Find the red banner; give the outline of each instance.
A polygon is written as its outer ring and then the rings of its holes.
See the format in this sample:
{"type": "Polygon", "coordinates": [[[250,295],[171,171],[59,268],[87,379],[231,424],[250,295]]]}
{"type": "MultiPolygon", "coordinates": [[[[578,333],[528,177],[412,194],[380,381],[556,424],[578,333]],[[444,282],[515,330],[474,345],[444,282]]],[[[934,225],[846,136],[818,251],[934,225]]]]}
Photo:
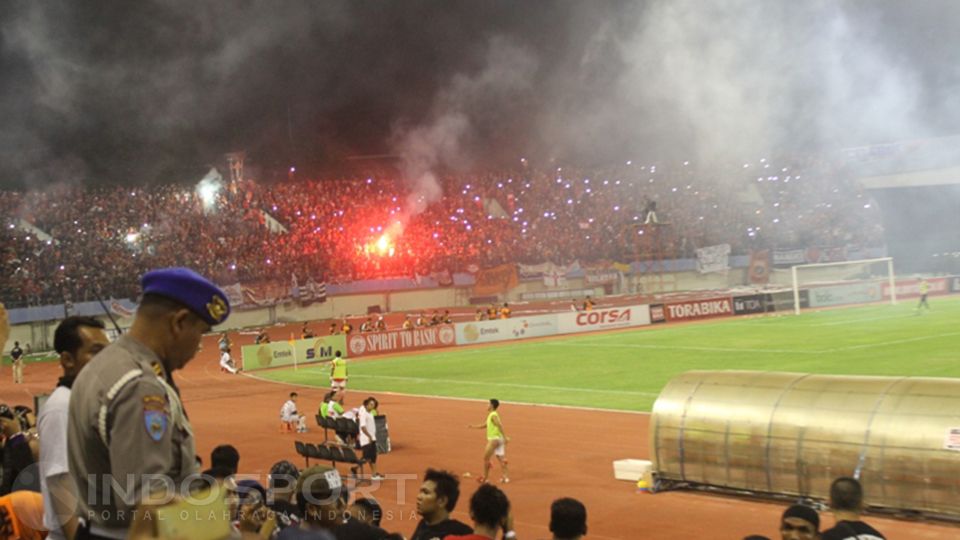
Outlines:
{"type": "Polygon", "coordinates": [[[664,305],[664,312],[667,321],[690,320],[724,316],[729,316],[733,314],[733,305],[731,297],[723,297],[710,299],[668,303],[664,305]]]}
{"type": "Polygon", "coordinates": [[[770,250],[752,251],[749,266],[749,281],[753,284],[765,284],[769,282],[770,260],[770,250]]]}
{"type": "Polygon", "coordinates": [[[429,327],[423,327],[406,330],[392,330],[380,332],[361,333],[352,335],[348,338],[348,357],[356,357],[397,352],[439,348],[453,346],[456,338],[454,327],[449,324],[429,327]]]}

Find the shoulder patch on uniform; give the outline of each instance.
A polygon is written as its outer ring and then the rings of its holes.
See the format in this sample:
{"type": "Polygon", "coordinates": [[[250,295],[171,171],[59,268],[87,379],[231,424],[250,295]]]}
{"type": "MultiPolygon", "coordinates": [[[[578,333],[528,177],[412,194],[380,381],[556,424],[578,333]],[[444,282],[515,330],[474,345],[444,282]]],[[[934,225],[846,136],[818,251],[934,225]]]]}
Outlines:
{"type": "Polygon", "coordinates": [[[169,422],[169,418],[166,405],[166,398],[162,395],[149,395],[143,397],[143,405],[144,425],[149,437],[157,443],[163,438],[169,422]]]}
{"type": "Polygon", "coordinates": [[[162,366],[158,363],[154,361],[151,365],[151,366],[156,375],[159,376],[163,375],[163,370],[162,366]]]}

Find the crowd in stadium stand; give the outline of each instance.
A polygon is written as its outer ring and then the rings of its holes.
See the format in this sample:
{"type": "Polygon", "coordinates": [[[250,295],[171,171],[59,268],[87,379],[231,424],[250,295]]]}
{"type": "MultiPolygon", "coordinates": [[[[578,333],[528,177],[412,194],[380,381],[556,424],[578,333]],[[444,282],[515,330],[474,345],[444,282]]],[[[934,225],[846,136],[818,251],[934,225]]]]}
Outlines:
{"type": "Polygon", "coordinates": [[[0,191],[0,299],[12,307],[92,300],[97,292],[119,298],[135,295],[136,277],[149,268],[186,264],[226,285],[239,281],[307,279],[340,282],[482,268],[509,262],[532,264],[548,261],[558,263],[690,257],[700,247],[729,242],[735,255],[759,248],[874,246],[883,243],[878,211],[838,166],[811,161],[774,166],[766,160],[707,173],[684,163],[663,167],[628,164],[605,170],[548,169],[440,177],[441,196],[419,213],[409,212],[410,200],[418,197],[398,175],[341,179],[292,179],[282,182],[241,181],[218,191],[208,209],[192,187],[170,185],[147,187],[59,187],[28,191],[0,191]],[[655,202],[658,226],[644,226],[651,201],[655,202]],[[285,228],[286,232],[270,232],[271,218],[285,228]],[[25,221],[43,233],[22,228],[25,221]],[[395,222],[401,222],[402,234],[396,234],[395,222]],[[390,242],[376,243],[387,232],[390,242]]]}

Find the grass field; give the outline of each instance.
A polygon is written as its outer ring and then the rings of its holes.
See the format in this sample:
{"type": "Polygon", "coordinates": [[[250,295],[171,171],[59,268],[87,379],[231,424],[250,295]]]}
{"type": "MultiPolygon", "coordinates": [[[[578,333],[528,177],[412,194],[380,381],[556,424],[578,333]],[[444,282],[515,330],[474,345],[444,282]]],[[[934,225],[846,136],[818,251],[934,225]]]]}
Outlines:
{"type": "MultiPolygon", "coordinates": [[[[534,342],[522,342],[360,361],[350,364],[350,390],[389,391],[413,394],[477,398],[497,397],[507,401],[649,411],[662,387],[674,376],[689,370],[744,369],[838,374],[955,377],[960,375],[960,297],[932,298],[933,309],[917,316],[912,299],[895,306],[879,305],[805,313],[800,316],[773,316],[728,319],[698,324],[668,325],[633,331],[569,336],[534,342]]],[[[256,373],[266,379],[309,385],[327,386],[327,365],[313,366],[256,373]]]]}
{"type": "MultiPolygon", "coordinates": [[[[25,364],[45,362],[50,362],[58,360],[58,355],[52,351],[48,353],[36,354],[29,355],[24,357],[25,364]]],[[[12,366],[12,360],[9,355],[3,355],[0,359],[0,366],[12,366]]]]}

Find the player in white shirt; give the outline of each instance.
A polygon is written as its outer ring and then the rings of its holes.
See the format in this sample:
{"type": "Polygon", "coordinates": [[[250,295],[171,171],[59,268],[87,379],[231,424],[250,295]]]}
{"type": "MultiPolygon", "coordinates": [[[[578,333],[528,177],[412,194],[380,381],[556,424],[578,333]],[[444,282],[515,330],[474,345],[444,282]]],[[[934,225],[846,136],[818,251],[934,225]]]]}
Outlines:
{"type": "Polygon", "coordinates": [[[378,480],[385,478],[377,472],[377,463],[376,427],[374,417],[370,411],[376,409],[378,405],[377,399],[369,396],[364,402],[362,407],[357,409],[357,421],[359,428],[359,442],[362,453],[362,457],[367,460],[370,465],[373,480],[378,480]]]}
{"type": "Polygon", "coordinates": [[[282,425],[282,430],[291,431],[295,430],[302,433],[307,431],[305,416],[299,414],[297,408],[296,402],[298,395],[296,392],[291,392],[289,398],[284,404],[281,409],[280,414],[282,425]]]}
{"type": "Polygon", "coordinates": [[[230,349],[229,348],[221,352],[220,363],[221,372],[222,371],[228,372],[232,374],[237,374],[240,370],[235,364],[230,353],[230,349]]]}

